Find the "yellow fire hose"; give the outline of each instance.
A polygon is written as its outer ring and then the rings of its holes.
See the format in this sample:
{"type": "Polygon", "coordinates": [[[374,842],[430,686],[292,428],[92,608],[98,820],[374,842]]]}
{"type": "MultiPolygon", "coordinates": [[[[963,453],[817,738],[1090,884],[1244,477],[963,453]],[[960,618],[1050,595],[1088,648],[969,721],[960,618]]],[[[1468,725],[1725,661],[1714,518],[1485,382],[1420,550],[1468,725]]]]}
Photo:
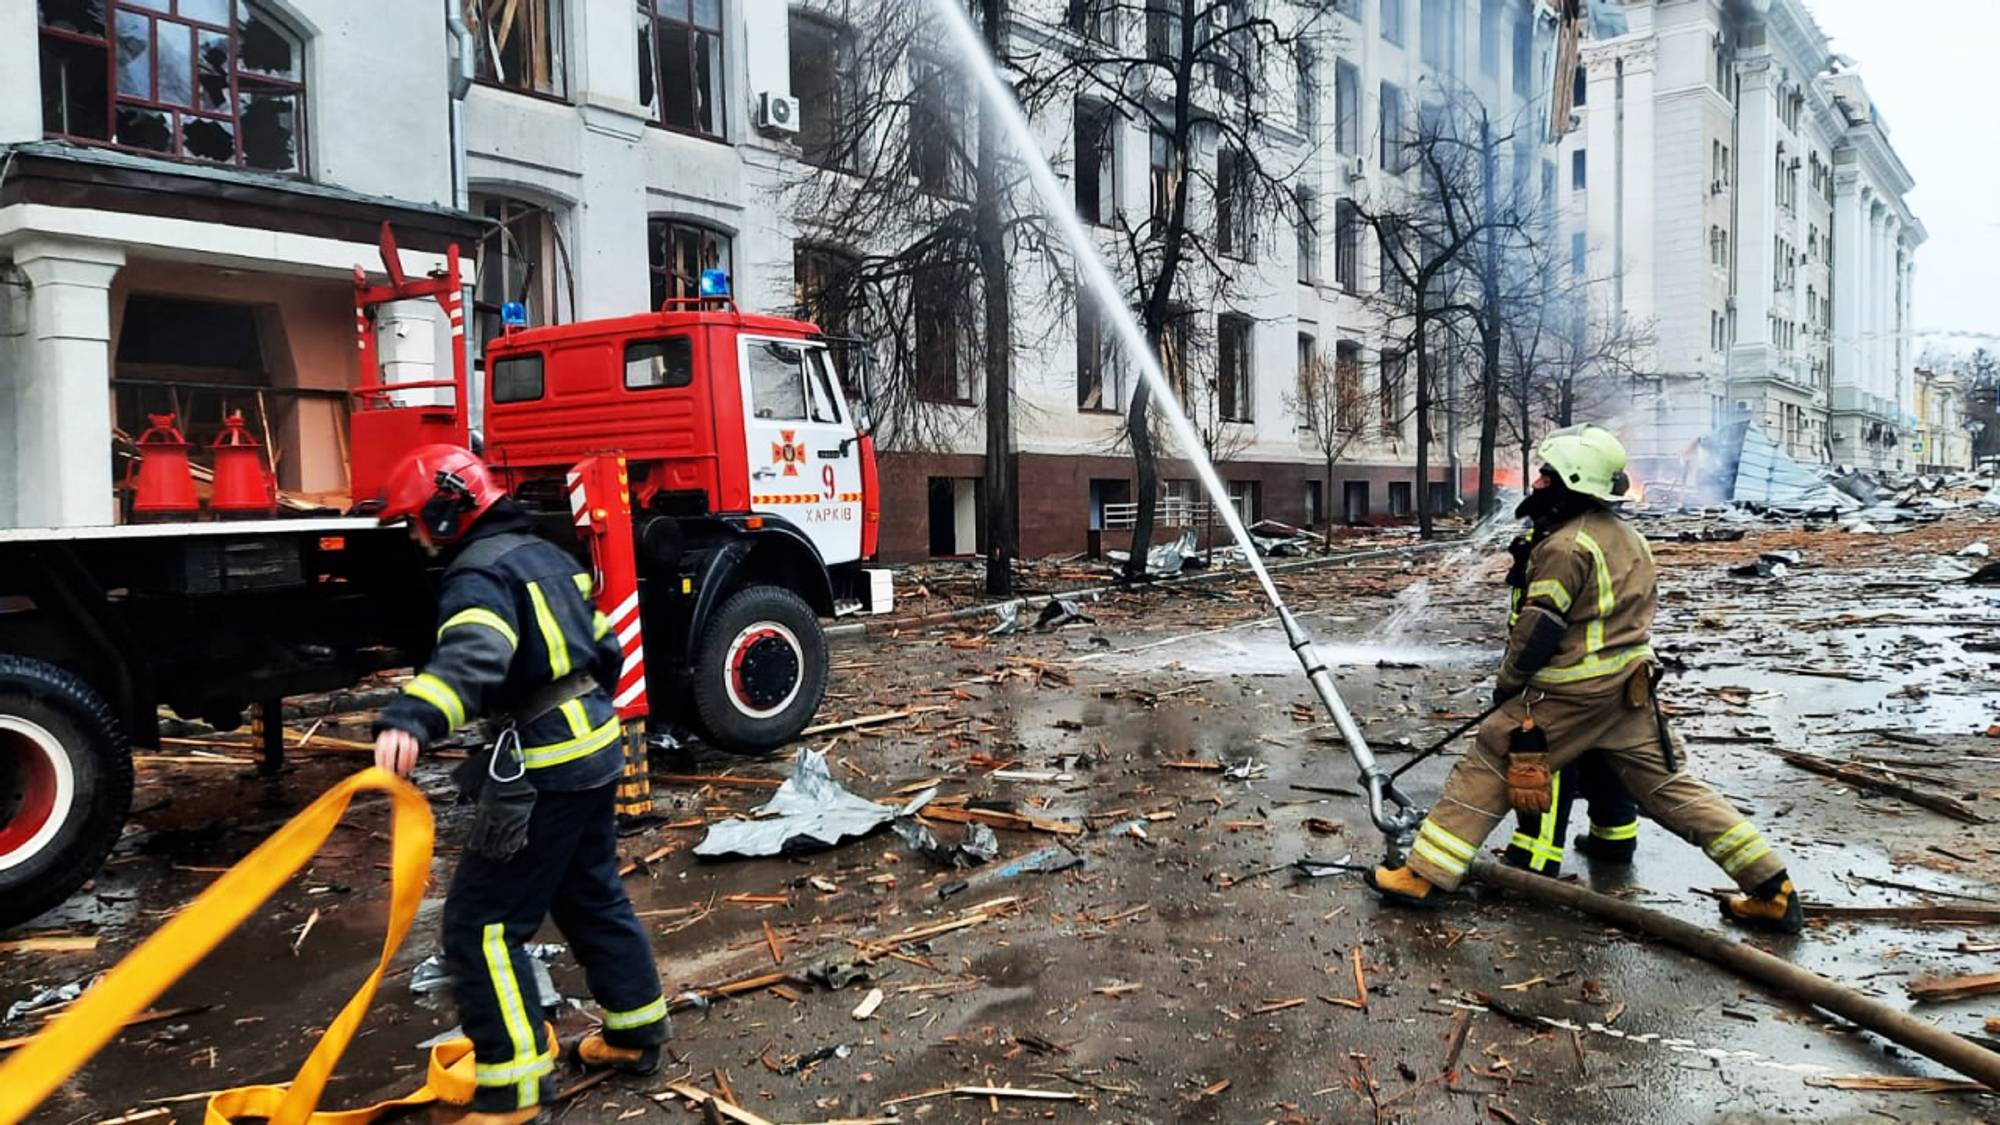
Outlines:
{"type": "Polygon", "coordinates": [[[406,1097],[355,1110],[320,1112],[316,1108],[329,1078],[354,1035],[386,971],[414,921],[425,890],[433,849],[433,818],[426,798],[410,784],[378,768],[371,768],[334,786],[219,878],[180,913],[138,947],[64,1013],[0,1067],[0,1125],[16,1125],[197,962],[236,929],[319,850],[357,794],[374,790],[389,795],[392,806],[392,882],[388,928],[377,965],[329,1026],[288,1086],[247,1086],[218,1093],[208,1101],[204,1125],[228,1125],[239,1117],[267,1118],[274,1125],[362,1125],[394,1109],[433,1102],[468,1103],[473,1092],[471,1043],[459,1038],[433,1048],[425,1085],[406,1097]]]}

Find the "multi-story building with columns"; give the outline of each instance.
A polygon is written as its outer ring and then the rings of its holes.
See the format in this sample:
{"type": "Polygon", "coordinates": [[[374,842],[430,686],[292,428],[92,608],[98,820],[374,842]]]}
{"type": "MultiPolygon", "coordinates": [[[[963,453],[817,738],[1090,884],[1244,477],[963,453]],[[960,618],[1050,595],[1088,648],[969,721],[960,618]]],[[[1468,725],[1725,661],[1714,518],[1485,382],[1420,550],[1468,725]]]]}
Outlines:
{"type": "Polygon", "coordinates": [[[1697,442],[1728,418],[1747,415],[1789,454],[1805,462],[1912,468],[1913,359],[1908,322],[1913,253],[1926,234],[1903,200],[1912,184],[1853,65],[1837,58],[1801,0],[1625,0],[1612,27],[1600,20],[1582,51],[1580,85],[1587,92],[1565,150],[1588,168],[1587,185],[1571,200],[1570,223],[1586,247],[1600,315],[1625,318],[1651,331],[1646,382],[1627,421],[1639,454],[1657,476],[1682,473],[1697,442]]]}
{"type": "MultiPolygon", "coordinates": [[[[817,256],[844,251],[783,207],[782,184],[813,171],[795,136],[759,110],[795,96],[808,135],[838,112],[845,16],[859,20],[869,7],[768,0],[462,0],[360,5],[329,0],[45,0],[0,5],[0,524],[104,523],[114,518],[115,431],[136,434],[151,413],[174,410],[199,442],[237,408],[280,447],[279,481],[287,490],[341,496],[342,404],[355,379],[350,277],[356,264],[375,269],[375,229],[392,221],[412,274],[435,268],[453,243],[471,263],[473,349],[496,328],[501,303],[521,299],[537,323],[622,314],[690,293],[703,267],[726,267],[746,308],[791,309],[817,256]],[[461,99],[452,97],[449,17],[468,23],[474,80],[461,99]]],[[[1362,191],[1394,191],[1401,134],[1445,90],[1465,92],[1519,130],[1506,159],[1554,190],[1540,124],[1549,97],[1554,20],[1548,0],[1272,0],[1285,20],[1317,20],[1314,51],[1268,60],[1261,100],[1275,167],[1299,167],[1297,187],[1321,221],[1303,234],[1276,212],[1249,217],[1257,250],[1235,263],[1242,308],[1216,309],[1215,362],[1231,365],[1236,453],[1224,471],[1243,513],[1291,519],[1408,515],[1422,487],[1446,495],[1447,449],[1434,450],[1431,481],[1416,482],[1406,362],[1370,305],[1382,279],[1377,246],[1345,205],[1362,191]],[[1359,386],[1387,388],[1395,402],[1362,415],[1330,491],[1290,404],[1302,358],[1324,353],[1359,386]]],[[[1087,370],[1066,322],[1017,363],[1026,553],[1076,551],[1107,504],[1132,496],[1131,463],[1112,449],[1129,378],[1087,370]]],[[[885,453],[885,551],[898,558],[976,550],[982,443],[976,421],[956,446],[885,453]]],[[[1008,5],[1009,50],[1061,51],[1082,26],[1140,50],[1151,26],[1143,5],[1023,0],[1008,5]]],[[[1096,183],[1104,205],[1144,216],[1154,168],[1149,134],[1129,121],[1101,133],[1096,183]]],[[[451,333],[432,307],[407,307],[376,322],[394,379],[424,379],[448,359],[451,333]]],[[[1049,156],[1075,178],[1077,124],[1064,104],[1038,117],[1049,156]]],[[[1169,468],[1170,495],[1191,489],[1191,472],[1169,468]]],[[[1035,309],[1046,293],[1024,287],[1018,307],[1035,309]]]]}

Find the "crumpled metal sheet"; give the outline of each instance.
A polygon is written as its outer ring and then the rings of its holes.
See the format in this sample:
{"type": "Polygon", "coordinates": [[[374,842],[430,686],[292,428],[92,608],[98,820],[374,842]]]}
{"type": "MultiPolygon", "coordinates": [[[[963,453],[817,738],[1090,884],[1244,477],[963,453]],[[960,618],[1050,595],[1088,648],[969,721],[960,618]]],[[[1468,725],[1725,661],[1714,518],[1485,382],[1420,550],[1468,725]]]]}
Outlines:
{"type": "Polygon", "coordinates": [[[976,823],[967,825],[959,843],[945,846],[925,825],[912,820],[898,820],[891,828],[913,849],[939,865],[955,868],[966,868],[979,866],[996,858],[1000,850],[998,838],[990,827],[976,823]]]}
{"type": "Polygon", "coordinates": [[[768,802],[753,811],[757,819],[730,821],[713,825],[692,853],[703,858],[778,856],[831,848],[846,840],[863,836],[898,818],[916,815],[937,793],[935,786],[918,794],[901,808],[877,803],[848,791],[832,778],[824,752],[802,748],[795,758],[793,772],[768,802]]]}

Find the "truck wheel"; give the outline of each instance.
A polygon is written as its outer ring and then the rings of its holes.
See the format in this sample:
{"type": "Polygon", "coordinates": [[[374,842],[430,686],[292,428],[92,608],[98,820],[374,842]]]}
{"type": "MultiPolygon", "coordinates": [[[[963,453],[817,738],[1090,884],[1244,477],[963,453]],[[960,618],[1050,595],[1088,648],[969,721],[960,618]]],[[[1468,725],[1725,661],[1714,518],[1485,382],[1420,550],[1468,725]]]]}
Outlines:
{"type": "Polygon", "coordinates": [[[773,586],[752,586],[729,597],[708,621],[693,670],[693,694],[699,722],[719,748],[733,752],[763,752],[785,744],[807,726],[822,702],[828,674],[827,644],[820,622],[811,608],[793,591],[773,586]]]}
{"type": "Polygon", "coordinates": [[[0,928],[22,923],[61,902],[95,874],[118,838],[130,806],[134,779],[128,739],[105,701],[81,679],[64,669],[36,660],[0,655],[0,928]]]}

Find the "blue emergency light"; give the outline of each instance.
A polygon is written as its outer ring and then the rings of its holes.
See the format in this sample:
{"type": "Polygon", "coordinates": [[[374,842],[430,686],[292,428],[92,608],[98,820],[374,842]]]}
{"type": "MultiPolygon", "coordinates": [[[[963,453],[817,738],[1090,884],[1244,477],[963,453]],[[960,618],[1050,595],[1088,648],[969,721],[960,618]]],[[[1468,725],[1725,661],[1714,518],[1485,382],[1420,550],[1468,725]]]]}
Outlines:
{"type": "Polygon", "coordinates": [[[727,298],[731,296],[729,275],[724,269],[704,269],[699,276],[699,296],[704,299],[717,298],[727,298]]]}
{"type": "Polygon", "coordinates": [[[528,315],[524,302],[506,302],[501,306],[500,315],[503,326],[509,330],[528,327],[528,315]]]}

